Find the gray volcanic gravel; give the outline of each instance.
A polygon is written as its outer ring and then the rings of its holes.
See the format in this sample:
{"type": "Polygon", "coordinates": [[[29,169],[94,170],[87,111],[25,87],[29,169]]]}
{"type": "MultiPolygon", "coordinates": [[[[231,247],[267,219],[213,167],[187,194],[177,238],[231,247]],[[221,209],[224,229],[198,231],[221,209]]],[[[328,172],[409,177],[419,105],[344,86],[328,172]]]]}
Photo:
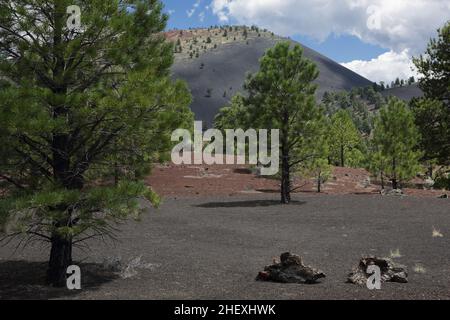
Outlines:
{"type": "Polygon", "coordinates": [[[74,258],[83,261],[83,291],[69,293],[65,290],[46,289],[40,280],[44,274],[47,251],[36,245],[15,253],[12,245],[0,249],[0,298],[146,299],[450,299],[450,202],[446,199],[424,199],[409,197],[392,197],[352,195],[321,196],[300,194],[294,196],[296,202],[288,206],[279,206],[277,194],[238,197],[190,198],[167,199],[159,210],[150,209],[140,222],[130,222],[121,226],[120,242],[113,245],[95,244],[90,251],[75,250],[74,258]],[[380,291],[370,291],[366,288],[346,283],[347,275],[363,255],[389,256],[391,250],[402,255],[394,260],[409,268],[409,284],[385,283],[380,291]],[[324,271],[328,277],[313,285],[255,282],[256,275],[277,256],[286,251],[301,255],[305,264],[312,265],[324,271]],[[125,261],[142,255],[142,260],[151,267],[139,269],[137,275],[126,279],[115,277],[96,278],[86,271],[93,267],[100,268],[103,259],[120,255],[125,261]],[[433,229],[438,229],[443,237],[432,237],[433,229]]]}

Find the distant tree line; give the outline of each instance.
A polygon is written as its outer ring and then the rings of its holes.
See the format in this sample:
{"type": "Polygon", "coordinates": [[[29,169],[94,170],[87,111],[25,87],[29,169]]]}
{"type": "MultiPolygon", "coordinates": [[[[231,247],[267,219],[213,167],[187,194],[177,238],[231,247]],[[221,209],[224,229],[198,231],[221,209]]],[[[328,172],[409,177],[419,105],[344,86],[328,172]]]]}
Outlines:
{"type": "MultiPolygon", "coordinates": [[[[348,92],[325,92],[322,103],[317,104],[315,100],[316,86],[312,83],[318,77],[318,70],[314,63],[304,57],[302,49],[298,46],[291,48],[288,42],[280,43],[266,53],[261,61],[260,71],[248,76],[244,87],[246,94],[233,97],[230,105],[222,108],[215,120],[215,125],[218,129],[235,128],[278,128],[281,132],[280,162],[281,202],[288,203],[292,200],[290,194],[295,188],[292,184],[292,176],[297,173],[307,173],[315,175],[319,190],[329,174],[330,165],[361,167],[367,168],[382,181],[382,188],[389,181],[393,189],[400,188],[412,178],[428,169],[428,174],[444,187],[450,188],[448,176],[450,161],[450,110],[449,101],[450,83],[448,67],[450,63],[450,27],[448,22],[439,32],[438,38],[431,41],[426,54],[415,59],[416,67],[423,76],[418,84],[425,94],[424,99],[415,99],[409,104],[395,97],[385,98],[380,94],[379,86],[355,89],[348,92]],[[433,167],[438,169],[433,176],[433,167]]],[[[407,82],[399,79],[393,82],[394,87],[415,83],[415,79],[411,77],[407,82]]]]}

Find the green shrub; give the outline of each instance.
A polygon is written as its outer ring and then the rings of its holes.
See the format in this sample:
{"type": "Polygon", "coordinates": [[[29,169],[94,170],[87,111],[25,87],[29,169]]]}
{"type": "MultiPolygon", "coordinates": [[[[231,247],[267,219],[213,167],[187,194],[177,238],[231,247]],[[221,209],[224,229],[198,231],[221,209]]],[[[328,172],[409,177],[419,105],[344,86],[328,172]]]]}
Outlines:
{"type": "Polygon", "coordinates": [[[445,189],[450,190],[450,176],[444,177],[446,176],[442,176],[437,178],[436,178],[434,186],[435,189],[445,189]]]}

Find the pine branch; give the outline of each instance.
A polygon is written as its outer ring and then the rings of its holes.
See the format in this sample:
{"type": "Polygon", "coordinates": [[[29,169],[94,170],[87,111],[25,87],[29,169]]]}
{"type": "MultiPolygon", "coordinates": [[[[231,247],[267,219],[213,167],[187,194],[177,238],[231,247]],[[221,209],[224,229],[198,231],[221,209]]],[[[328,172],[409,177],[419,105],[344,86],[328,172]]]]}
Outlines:
{"type": "Polygon", "coordinates": [[[0,175],[0,178],[2,178],[15,186],[20,189],[23,190],[25,189],[25,187],[13,179],[4,175],[0,175]]]}

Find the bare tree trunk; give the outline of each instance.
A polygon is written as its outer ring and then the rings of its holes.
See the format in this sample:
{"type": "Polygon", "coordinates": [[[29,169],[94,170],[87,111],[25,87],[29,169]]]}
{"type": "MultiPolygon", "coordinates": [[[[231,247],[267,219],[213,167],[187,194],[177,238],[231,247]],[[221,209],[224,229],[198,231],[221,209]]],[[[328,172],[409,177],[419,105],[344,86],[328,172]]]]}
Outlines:
{"type": "Polygon", "coordinates": [[[67,239],[57,235],[53,235],[51,239],[51,249],[49,263],[47,273],[47,284],[57,287],[62,287],[66,286],[66,280],[67,276],[66,272],[68,267],[72,264],[72,239],[67,239]]]}

